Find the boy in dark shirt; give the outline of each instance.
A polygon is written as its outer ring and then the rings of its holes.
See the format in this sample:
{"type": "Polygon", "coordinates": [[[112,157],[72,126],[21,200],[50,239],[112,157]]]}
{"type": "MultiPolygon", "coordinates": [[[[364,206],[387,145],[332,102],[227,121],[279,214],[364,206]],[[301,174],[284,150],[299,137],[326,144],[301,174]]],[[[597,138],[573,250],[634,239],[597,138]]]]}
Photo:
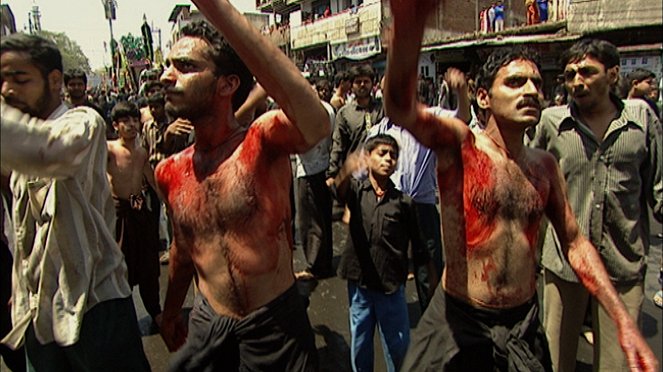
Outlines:
{"type": "MultiPolygon", "coordinates": [[[[396,189],[389,177],[395,171],[398,158],[398,145],[394,138],[388,135],[381,134],[367,140],[364,149],[350,155],[335,180],[334,194],[341,203],[346,204],[350,211],[350,238],[339,267],[339,276],[348,280],[350,324],[352,338],[351,359],[353,370],[373,370],[373,342],[375,326],[379,327],[388,372],[398,370],[401,364],[409,343],[409,321],[404,291],[408,270],[407,250],[410,241],[417,238],[415,215],[411,198],[396,189]],[[368,177],[362,181],[353,178],[352,173],[368,167],[368,177]]],[[[422,263],[431,262],[427,252],[413,252],[414,259],[422,263]]]]}

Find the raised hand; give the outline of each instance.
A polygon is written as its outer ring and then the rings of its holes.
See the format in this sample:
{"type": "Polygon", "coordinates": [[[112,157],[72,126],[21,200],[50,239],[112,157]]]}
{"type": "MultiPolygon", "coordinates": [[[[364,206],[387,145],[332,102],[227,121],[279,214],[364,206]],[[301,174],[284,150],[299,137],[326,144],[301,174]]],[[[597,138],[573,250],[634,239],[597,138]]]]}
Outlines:
{"type": "Polygon", "coordinates": [[[459,91],[463,90],[467,88],[467,81],[464,73],[456,68],[451,67],[446,70],[444,77],[444,80],[447,81],[449,88],[455,91],[459,91]]]}
{"type": "Polygon", "coordinates": [[[427,18],[433,13],[437,6],[439,0],[390,0],[390,7],[393,19],[395,23],[409,24],[410,26],[415,25],[424,25],[427,18]]]}

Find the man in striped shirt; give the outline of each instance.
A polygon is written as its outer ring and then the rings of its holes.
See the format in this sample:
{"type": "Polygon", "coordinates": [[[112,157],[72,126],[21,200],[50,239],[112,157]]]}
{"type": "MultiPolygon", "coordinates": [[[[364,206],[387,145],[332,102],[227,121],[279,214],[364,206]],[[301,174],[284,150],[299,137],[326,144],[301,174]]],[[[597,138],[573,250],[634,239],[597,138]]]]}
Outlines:
{"type": "MultiPolygon", "coordinates": [[[[568,187],[568,198],[581,231],[598,250],[610,278],[631,316],[637,323],[644,296],[645,255],[649,245],[649,226],[647,204],[652,208],[656,219],[662,222],[663,196],[661,146],[661,126],[652,110],[641,100],[621,100],[610,91],[618,79],[620,58],[616,47],[605,41],[587,39],[577,42],[562,58],[566,87],[572,100],[568,106],[558,106],[544,110],[531,146],[548,150],[557,158],[568,187]]],[[[543,248],[542,263],[545,269],[544,322],[554,366],[556,371],[575,371],[578,336],[589,300],[591,304],[595,345],[594,370],[626,370],[626,359],[617,342],[618,330],[605,311],[579,281],[562,252],[558,238],[549,227],[543,248]]]]}

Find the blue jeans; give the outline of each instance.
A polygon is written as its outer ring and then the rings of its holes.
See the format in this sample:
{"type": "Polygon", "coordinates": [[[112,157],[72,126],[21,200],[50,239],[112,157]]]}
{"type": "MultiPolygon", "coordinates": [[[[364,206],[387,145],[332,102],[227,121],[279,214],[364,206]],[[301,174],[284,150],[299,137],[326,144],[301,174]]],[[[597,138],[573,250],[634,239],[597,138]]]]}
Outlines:
{"type": "Polygon", "coordinates": [[[349,312],[351,336],[351,364],[354,372],[373,371],[374,353],[373,339],[376,325],[378,326],[388,372],[395,372],[400,368],[409,344],[410,338],[409,320],[406,300],[404,294],[404,286],[400,287],[397,291],[391,294],[387,294],[357,286],[354,282],[348,280],[348,292],[350,308],[349,312]]]}

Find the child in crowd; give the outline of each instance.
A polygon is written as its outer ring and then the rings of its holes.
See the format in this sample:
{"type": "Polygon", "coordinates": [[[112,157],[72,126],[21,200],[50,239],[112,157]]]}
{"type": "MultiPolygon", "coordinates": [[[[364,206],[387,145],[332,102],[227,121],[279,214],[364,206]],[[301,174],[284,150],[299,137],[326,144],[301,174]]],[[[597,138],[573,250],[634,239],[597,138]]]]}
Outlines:
{"type": "MultiPolygon", "coordinates": [[[[410,240],[418,238],[415,213],[412,199],[396,189],[390,178],[396,168],[399,150],[396,140],[389,135],[381,134],[367,140],[363,150],[359,150],[349,156],[335,180],[333,191],[337,199],[350,209],[350,238],[339,267],[339,276],[347,280],[350,309],[351,349],[351,362],[354,371],[373,370],[374,355],[373,342],[375,327],[379,328],[388,371],[396,371],[400,367],[409,343],[409,321],[404,289],[408,271],[408,247],[410,240]],[[368,178],[362,181],[353,178],[351,174],[368,167],[368,178]]],[[[424,263],[431,262],[428,252],[413,252],[414,259],[424,263]]]]}
{"type": "Polygon", "coordinates": [[[140,128],[140,111],[134,103],[120,102],[113,107],[111,114],[112,123],[120,138],[108,142],[108,176],[116,209],[117,220],[116,225],[116,238],[124,255],[128,270],[128,281],[130,286],[139,285],[140,294],[145,308],[156,324],[160,324],[161,312],[159,297],[159,243],[158,226],[150,216],[145,200],[143,186],[144,177],[156,191],[153,171],[148,161],[147,151],[141,146],[137,139],[140,128]]]}

